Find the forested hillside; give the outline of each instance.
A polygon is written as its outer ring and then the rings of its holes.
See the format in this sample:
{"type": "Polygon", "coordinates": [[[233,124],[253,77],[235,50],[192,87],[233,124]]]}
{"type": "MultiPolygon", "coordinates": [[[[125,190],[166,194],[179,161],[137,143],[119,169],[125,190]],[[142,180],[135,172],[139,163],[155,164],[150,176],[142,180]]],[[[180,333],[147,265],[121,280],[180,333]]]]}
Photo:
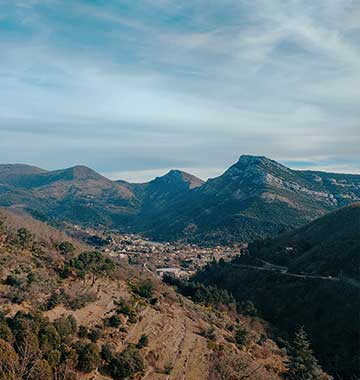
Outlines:
{"type": "Polygon", "coordinates": [[[285,335],[290,334],[302,324],[308,332],[321,362],[328,371],[342,379],[352,379],[359,375],[358,354],[360,350],[359,321],[360,303],[359,295],[360,287],[359,269],[360,255],[360,204],[343,208],[320,219],[302,228],[283,235],[276,239],[256,242],[250,245],[248,254],[237,258],[229,263],[221,262],[210,265],[196,275],[194,280],[204,284],[218,286],[231,292],[238,301],[251,300],[259,310],[261,315],[279,328],[285,335]]]}

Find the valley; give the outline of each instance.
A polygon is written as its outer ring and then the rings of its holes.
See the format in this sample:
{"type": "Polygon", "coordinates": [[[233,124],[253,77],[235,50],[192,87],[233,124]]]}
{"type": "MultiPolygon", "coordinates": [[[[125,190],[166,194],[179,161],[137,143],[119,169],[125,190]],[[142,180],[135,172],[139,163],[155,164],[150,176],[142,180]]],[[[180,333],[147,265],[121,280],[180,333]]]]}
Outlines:
{"type": "Polygon", "coordinates": [[[49,171],[25,165],[0,165],[0,206],[23,209],[37,218],[61,226],[64,221],[98,229],[116,230],[123,233],[136,233],[156,241],[179,241],[211,246],[236,244],[276,235],[280,232],[301,226],[335,209],[360,200],[360,175],[342,174],[293,170],[266,157],[242,155],[237,162],[218,177],[204,181],[190,174],[177,170],[172,170],[163,176],[146,183],[129,183],[123,180],[111,181],[89,168],[82,166],[61,170],[49,171]]]}
{"type": "Polygon", "coordinates": [[[18,377],[11,373],[7,361],[0,369],[5,380],[93,380],[157,379],[178,380],[298,380],[292,374],[298,355],[307,355],[310,362],[306,370],[317,380],[352,380],[359,375],[357,366],[359,311],[360,176],[292,170],[265,157],[242,156],[222,175],[206,182],[176,169],[147,183],[139,184],[110,180],[84,166],[51,172],[25,165],[0,165],[0,260],[0,348],[15,360],[16,372],[23,371],[18,377]],[[28,359],[23,350],[29,350],[16,326],[23,326],[31,341],[35,341],[34,366],[24,364],[28,359]],[[51,344],[44,337],[44,329],[56,335],[51,344]],[[298,338],[302,347],[314,346],[305,353],[295,346],[298,338]],[[50,376],[38,379],[39,368],[50,376]]]}

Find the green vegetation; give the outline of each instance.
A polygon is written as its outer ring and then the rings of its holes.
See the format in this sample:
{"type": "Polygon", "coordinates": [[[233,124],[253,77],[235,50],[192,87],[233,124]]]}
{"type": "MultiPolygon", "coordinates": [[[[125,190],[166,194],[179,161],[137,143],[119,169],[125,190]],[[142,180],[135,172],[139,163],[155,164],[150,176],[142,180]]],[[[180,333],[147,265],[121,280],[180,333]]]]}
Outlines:
{"type": "Polygon", "coordinates": [[[100,353],[99,349],[97,345],[93,343],[86,343],[78,342],[75,347],[76,351],[78,355],[78,362],[77,369],[83,372],[88,373],[94,370],[99,366],[101,362],[100,353]]]}
{"type": "Polygon", "coordinates": [[[295,336],[291,347],[289,364],[288,365],[288,371],[285,377],[290,380],[294,379],[315,380],[324,380],[324,374],[317,362],[316,358],[314,357],[313,352],[310,346],[310,343],[305,332],[302,327],[295,332],[295,336]]]}
{"type": "Polygon", "coordinates": [[[136,346],[136,348],[141,349],[147,346],[148,344],[148,340],[149,342],[148,336],[144,334],[142,334],[136,346]]]}
{"type": "Polygon", "coordinates": [[[332,213],[300,229],[286,233],[277,238],[254,242],[249,247],[249,254],[241,256],[228,263],[211,263],[196,274],[193,280],[206,286],[214,286],[231,292],[237,302],[239,312],[253,316],[258,314],[275,325],[285,337],[292,335],[299,325],[303,325],[308,333],[319,361],[326,371],[345,379],[360,377],[357,355],[360,350],[360,333],[358,327],[360,323],[360,303],[358,285],[360,279],[358,269],[360,249],[360,204],[355,204],[332,213]],[[269,270],[257,270],[252,267],[262,267],[265,262],[288,267],[288,271],[284,273],[277,269],[269,270]],[[304,277],[291,276],[292,273],[300,274],[304,277]]]}
{"type": "Polygon", "coordinates": [[[130,290],[131,288],[132,292],[141,297],[149,300],[152,298],[154,289],[154,285],[152,281],[147,279],[147,280],[140,281],[139,283],[131,284],[130,286],[130,290]]]}
{"type": "Polygon", "coordinates": [[[244,346],[247,340],[248,333],[246,329],[241,326],[238,326],[235,332],[235,341],[238,347],[240,347],[240,348],[244,346]]]}
{"type": "Polygon", "coordinates": [[[85,279],[87,275],[91,276],[93,286],[98,277],[106,275],[110,273],[115,268],[114,264],[112,260],[103,256],[101,252],[96,251],[94,252],[84,252],[74,259],[70,260],[69,267],[74,268],[79,276],[85,279]]]}
{"type": "Polygon", "coordinates": [[[115,380],[122,380],[130,378],[139,373],[143,372],[145,368],[145,364],[137,348],[133,345],[129,345],[126,349],[119,353],[113,353],[109,346],[103,348],[102,354],[106,359],[106,363],[104,369],[104,371],[108,374],[115,380]]]}
{"type": "Polygon", "coordinates": [[[177,279],[171,276],[164,276],[163,281],[169,285],[176,286],[178,292],[187,297],[190,297],[194,302],[216,307],[224,306],[233,307],[235,304],[235,300],[231,294],[226,290],[220,288],[216,286],[207,286],[201,283],[177,279]]]}
{"type": "Polygon", "coordinates": [[[58,248],[61,254],[66,255],[64,256],[71,254],[75,251],[75,247],[74,246],[71,242],[65,241],[63,242],[61,242],[58,246],[58,248]]]}

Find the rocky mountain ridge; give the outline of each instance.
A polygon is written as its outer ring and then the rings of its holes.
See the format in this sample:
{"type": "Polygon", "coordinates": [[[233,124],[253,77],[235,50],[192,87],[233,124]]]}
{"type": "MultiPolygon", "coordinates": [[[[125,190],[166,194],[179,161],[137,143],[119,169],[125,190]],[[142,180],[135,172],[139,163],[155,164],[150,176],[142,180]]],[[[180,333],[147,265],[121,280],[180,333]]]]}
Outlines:
{"type": "Polygon", "coordinates": [[[117,229],[142,233],[152,238],[166,240],[183,239],[191,241],[213,244],[221,242],[246,241],[260,237],[273,235],[285,229],[300,226],[311,220],[337,208],[360,200],[360,175],[355,175],[293,170],[277,162],[262,156],[242,155],[239,160],[220,176],[204,182],[195,176],[178,170],[174,170],[147,183],[137,184],[121,181],[111,181],[89,168],[80,166],[62,170],[48,171],[28,166],[16,165],[0,165],[0,206],[9,207],[20,207],[44,219],[53,219],[88,225],[100,225],[117,229]]]}

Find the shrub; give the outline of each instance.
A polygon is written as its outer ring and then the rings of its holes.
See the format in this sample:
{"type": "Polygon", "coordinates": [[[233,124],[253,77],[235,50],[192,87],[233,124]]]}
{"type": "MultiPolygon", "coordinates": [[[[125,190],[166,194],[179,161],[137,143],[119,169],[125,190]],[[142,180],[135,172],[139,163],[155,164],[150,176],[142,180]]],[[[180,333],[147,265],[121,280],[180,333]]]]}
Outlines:
{"type": "Polygon", "coordinates": [[[120,353],[116,354],[111,360],[107,368],[107,370],[111,376],[115,380],[121,380],[126,379],[133,376],[138,373],[143,371],[145,367],[144,362],[137,348],[133,345],[129,345],[125,350],[120,353]]]}
{"type": "Polygon", "coordinates": [[[214,327],[210,327],[207,329],[203,329],[200,331],[200,335],[201,335],[208,339],[213,341],[216,340],[216,333],[214,327]]]}
{"type": "Polygon", "coordinates": [[[21,286],[21,282],[16,276],[12,275],[8,275],[4,282],[5,285],[16,287],[20,287],[21,286]]]}
{"type": "Polygon", "coordinates": [[[75,318],[71,315],[70,315],[66,317],[62,317],[54,321],[54,324],[57,330],[61,337],[64,337],[75,334],[77,329],[77,324],[75,318]]]}
{"type": "Polygon", "coordinates": [[[108,320],[108,325],[111,327],[117,328],[118,327],[121,325],[121,320],[118,315],[115,315],[111,316],[108,320]]]}
{"type": "Polygon", "coordinates": [[[29,374],[29,377],[26,377],[30,380],[52,380],[52,372],[51,368],[49,364],[46,360],[39,360],[34,363],[34,364],[29,374]]]}
{"type": "Polygon", "coordinates": [[[68,298],[66,303],[68,307],[69,307],[73,310],[77,310],[82,308],[86,306],[89,303],[96,301],[97,297],[95,293],[90,291],[88,291],[81,294],[80,294],[73,298],[68,298]]]}
{"type": "Polygon", "coordinates": [[[0,379],[11,379],[16,378],[19,362],[18,357],[15,351],[11,345],[0,338],[0,379]]]}
{"type": "Polygon", "coordinates": [[[98,328],[94,328],[88,333],[88,337],[91,341],[95,343],[97,340],[101,338],[102,334],[101,330],[98,328]]]}
{"type": "Polygon", "coordinates": [[[50,351],[46,357],[46,358],[51,368],[55,368],[60,364],[61,356],[61,352],[57,350],[52,350],[51,353],[50,351]]]}
{"type": "Polygon", "coordinates": [[[81,338],[85,338],[88,334],[88,330],[86,326],[82,325],[80,325],[79,328],[78,332],[78,336],[81,338]]]}
{"type": "Polygon", "coordinates": [[[71,242],[67,241],[63,241],[65,242],[61,242],[58,246],[58,248],[61,254],[65,255],[73,253],[75,251],[75,247],[74,246],[71,242]]]}
{"type": "Polygon", "coordinates": [[[84,344],[80,343],[76,345],[76,349],[78,356],[78,361],[77,368],[81,371],[87,373],[91,372],[99,366],[100,362],[100,353],[98,348],[96,344],[92,343],[84,344]]]}
{"type": "Polygon", "coordinates": [[[171,362],[167,362],[164,367],[163,372],[165,374],[169,375],[171,372],[173,368],[173,364],[171,362]]]}
{"type": "Polygon", "coordinates": [[[17,232],[17,240],[19,244],[22,248],[26,248],[29,247],[32,241],[32,235],[30,232],[30,231],[25,228],[19,228],[17,232]]]}
{"type": "Polygon", "coordinates": [[[247,338],[248,333],[243,327],[239,326],[236,330],[235,332],[235,336],[234,336],[237,346],[242,347],[245,345],[247,338]]]}
{"type": "Polygon", "coordinates": [[[148,344],[148,336],[144,334],[142,334],[136,346],[139,349],[146,347],[148,344]]]}
{"type": "Polygon", "coordinates": [[[39,340],[41,349],[43,353],[48,353],[54,350],[55,350],[59,349],[61,341],[61,338],[59,333],[55,326],[50,324],[41,328],[39,332],[39,340]]]}
{"type": "Polygon", "coordinates": [[[6,321],[2,321],[0,324],[0,338],[9,343],[12,343],[14,338],[11,330],[5,322],[6,321]]]}
{"type": "Polygon", "coordinates": [[[55,308],[61,301],[61,297],[59,293],[54,291],[50,296],[46,304],[46,310],[51,310],[55,308]]]}
{"type": "Polygon", "coordinates": [[[109,364],[111,360],[112,360],[114,356],[113,354],[114,350],[113,346],[109,343],[107,343],[103,345],[101,351],[101,358],[108,364],[109,364]]]}

